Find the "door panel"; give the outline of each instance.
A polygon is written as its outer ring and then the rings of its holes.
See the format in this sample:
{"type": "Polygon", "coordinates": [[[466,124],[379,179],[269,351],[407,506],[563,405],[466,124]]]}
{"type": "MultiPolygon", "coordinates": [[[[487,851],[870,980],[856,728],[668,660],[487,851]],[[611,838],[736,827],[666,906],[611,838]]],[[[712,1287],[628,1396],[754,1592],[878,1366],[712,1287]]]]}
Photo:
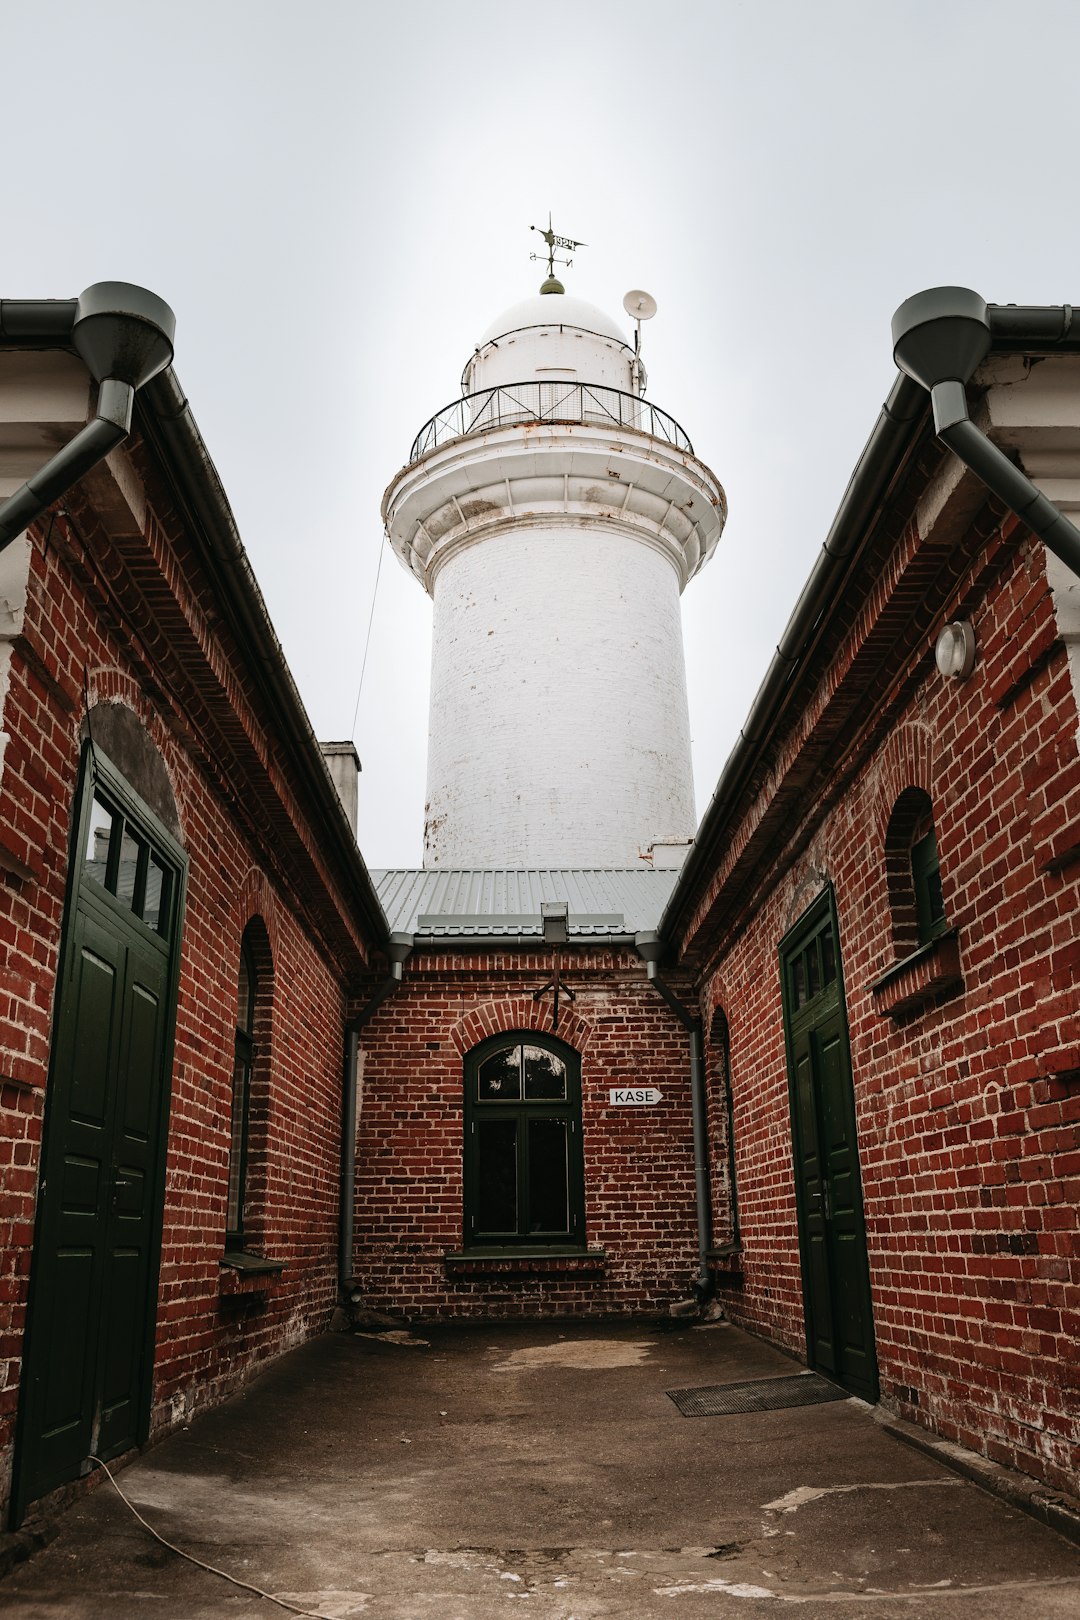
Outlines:
{"type": "Polygon", "coordinates": [[[64,1322],[55,1321],[45,1347],[45,1366],[40,1369],[43,1396],[40,1416],[42,1473],[50,1475],[60,1468],[68,1467],[67,1458],[81,1456],[78,1434],[86,1401],[85,1370],[82,1360],[70,1354],[70,1341],[83,1341],[90,1328],[93,1254],[89,1251],[61,1247],[54,1259],[55,1298],[63,1307],[64,1322]]]}
{"type": "Polygon", "coordinates": [[[142,1317],[145,1304],[143,1286],[145,1273],[144,1256],[140,1249],[116,1247],[108,1255],[105,1307],[102,1324],[104,1332],[98,1380],[99,1425],[98,1451],[107,1458],[136,1444],[142,1317]]]}
{"type": "Polygon", "coordinates": [[[807,1304],[813,1323],[813,1336],[816,1346],[817,1364],[827,1371],[835,1371],[833,1350],[832,1297],[827,1251],[827,1234],[814,1095],[810,1036],[803,1034],[794,1052],[795,1090],[798,1106],[799,1171],[804,1189],[805,1215],[804,1223],[806,1260],[811,1279],[807,1304]]]}
{"type": "Polygon", "coordinates": [[[829,897],[819,901],[781,949],[788,1048],[794,1148],[808,1346],[811,1364],[837,1378],[854,1392],[876,1400],[877,1378],[852,1086],[835,919],[829,897]]]}
{"type": "MultiPolygon", "coordinates": [[[[29,1501],[81,1474],[91,1453],[107,1459],[139,1443],[148,1413],[152,1308],[157,1276],[171,1002],[171,944],[108,891],[110,823],[72,884],[58,991],[23,1371],[14,1498],[16,1519],[29,1501]]],[[[127,838],[128,813],[119,798],[112,818],[127,838]]],[[[169,935],[176,939],[179,903],[169,935]]]]}
{"type": "Polygon", "coordinates": [[[108,1131],[109,1074],[115,1069],[119,1046],[119,1009],[124,947],[92,918],[80,913],[75,920],[68,1013],[58,1028],[57,1084],[50,1096],[50,1139],[41,1192],[41,1221],[35,1249],[34,1345],[44,1347],[30,1359],[26,1392],[31,1412],[35,1409],[41,1441],[30,1475],[30,1494],[37,1494],[63,1479],[73,1477],[90,1448],[95,1350],[98,1328],[108,1131]]]}

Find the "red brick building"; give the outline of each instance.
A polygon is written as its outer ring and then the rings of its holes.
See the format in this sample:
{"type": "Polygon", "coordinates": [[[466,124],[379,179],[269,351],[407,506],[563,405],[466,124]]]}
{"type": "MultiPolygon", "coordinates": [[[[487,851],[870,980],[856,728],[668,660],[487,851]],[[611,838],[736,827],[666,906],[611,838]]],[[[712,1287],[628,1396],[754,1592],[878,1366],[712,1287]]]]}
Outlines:
{"type": "MultiPolygon", "coordinates": [[[[275,640],[224,497],[166,356],[100,458],[37,490],[0,563],[0,1151],[3,1155],[0,1452],[16,1510],[234,1390],[257,1362],[326,1327],[339,1297],[409,1317],[650,1312],[716,1289],[730,1315],[861,1394],[1060,1487],[1075,1479],[1079,1200],[1080,586],[1034,534],[937,440],[925,389],[903,378],[890,397],[682,870],[377,873],[377,893],[275,640]]],[[[107,437],[124,410],[83,324],[100,305],[0,303],[0,499],[85,430],[107,437]]],[[[1065,310],[990,309],[990,349],[971,387],[978,421],[1061,507],[1079,506],[1080,348],[1065,310]]]]}
{"type": "MultiPolygon", "coordinates": [[[[357,1271],[373,1302],[425,1313],[632,1310],[716,1286],[730,1315],[868,1398],[1060,1487],[1075,1479],[1080,1081],[1077,903],[1080,892],[1080,584],[936,437],[924,388],[902,376],[885,407],[662,917],[639,915],[632,934],[678,990],[675,1009],[652,1002],[629,950],[611,967],[574,932],[562,955],[564,980],[581,994],[562,1033],[581,1056],[584,1143],[582,1234],[533,1255],[523,1226],[500,1245],[469,1240],[468,1161],[478,1078],[469,1052],[485,1036],[547,1027],[533,994],[549,976],[532,897],[532,955],[462,954],[452,880],[476,883],[483,874],[445,874],[450,897],[394,912],[404,875],[376,875],[392,921],[417,939],[399,995],[368,1028],[357,1271]],[[612,1069],[643,1084],[662,1076],[664,1108],[635,1116],[636,1146],[614,1148],[626,1115],[602,1104],[612,1069]],[[704,1033],[703,1134],[693,1152],[693,1019],[704,1033]]],[[[1080,504],[1080,373],[1066,311],[990,310],[988,354],[971,387],[981,425],[1065,507],[1080,504]]],[[[491,932],[506,901],[468,922],[491,932]]],[[[555,873],[545,899],[568,892],[555,873]]]]}
{"type": "MultiPolygon", "coordinates": [[[[132,433],[0,553],[3,756],[0,790],[0,1130],[3,1254],[0,1294],[0,1454],[4,1497],[13,1479],[15,1509],[87,1471],[90,1453],[119,1455],[237,1387],[252,1366],[325,1326],[336,1300],[346,1004],[387,932],[348,822],[283,660],[207,453],[171,369],[138,390],[132,433]]],[[[34,304],[0,303],[0,470],[6,495],[101,414],[103,394],[73,343],[76,303],[34,304]]]]}
{"type": "Polygon", "coordinates": [[[373,874],[391,925],[414,940],[401,986],[364,1028],[363,1103],[359,1135],[355,1274],[365,1304],[413,1315],[624,1313],[663,1309],[686,1292],[696,1267],[693,1139],[686,1031],[649,984],[633,940],[639,929],[654,927],[676,877],[673,871],[434,872],[373,874]],[[494,1077],[498,1090],[484,1083],[483,1053],[517,1046],[554,1055],[567,1073],[494,1077]],[[545,945],[541,917],[562,896],[567,942],[545,945]],[[484,1191],[502,1177],[508,1182],[502,1209],[484,1191]]]}
{"type": "MultiPolygon", "coordinates": [[[[815,595],[781,647],[782,675],[766,687],[713,800],[661,927],[682,968],[693,972],[711,1050],[714,1103],[730,1098],[741,1251],[716,1267],[730,1315],[941,1435],[1066,1488],[1076,1482],[1080,1160],[1080,759],[1078,755],[1077,580],[934,437],[918,388],[902,378],[888,402],[823,554],[815,595]],[[934,639],[947,623],[963,623],[975,653],[970,673],[940,673],[934,639]]],[[[975,378],[981,422],[1067,508],[1077,468],[1077,359],[1046,352],[1068,324],[1062,313],[992,310],[999,347],[975,378]]]]}

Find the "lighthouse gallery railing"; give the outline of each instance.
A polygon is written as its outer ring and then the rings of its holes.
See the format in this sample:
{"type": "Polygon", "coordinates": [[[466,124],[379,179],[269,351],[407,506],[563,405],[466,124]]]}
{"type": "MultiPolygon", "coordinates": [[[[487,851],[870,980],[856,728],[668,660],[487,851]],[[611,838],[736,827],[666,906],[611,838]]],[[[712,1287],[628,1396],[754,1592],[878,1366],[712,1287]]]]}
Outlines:
{"type": "Polygon", "coordinates": [[[529,381],[485,390],[465,396],[442,409],[422,427],[411,448],[409,465],[446,442],[485,430],[532,423],[609,425],[634,429],[660,439],[692,455],[694,450],[686,433],[672,417],[640,396],[599,385],[529,381]]]}

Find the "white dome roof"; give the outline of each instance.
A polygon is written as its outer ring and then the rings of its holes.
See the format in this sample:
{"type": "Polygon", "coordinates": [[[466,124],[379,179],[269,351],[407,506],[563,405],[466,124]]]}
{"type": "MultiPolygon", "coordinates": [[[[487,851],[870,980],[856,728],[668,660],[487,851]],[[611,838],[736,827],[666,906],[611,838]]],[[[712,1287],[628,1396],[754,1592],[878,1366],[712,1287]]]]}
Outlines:
{"type": "Polygon", "coordinates": [[[602,336],[631,348],[625,333],[611,317],[595,306],[581,299],[563,294],[534,294],[504,311],[484,332],[476,347],[480,349],[501,336],[530,327],[566,326],[602,336]]]}

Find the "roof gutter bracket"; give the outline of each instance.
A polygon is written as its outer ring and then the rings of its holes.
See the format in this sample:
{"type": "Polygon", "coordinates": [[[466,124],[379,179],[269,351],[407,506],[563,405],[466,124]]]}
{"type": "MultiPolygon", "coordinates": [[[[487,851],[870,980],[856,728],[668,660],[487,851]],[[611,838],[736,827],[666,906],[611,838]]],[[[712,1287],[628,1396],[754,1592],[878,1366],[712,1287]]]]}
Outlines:
{"type": "Polygon", "coordinates": [[[930,392],[937,437],[1076,575],[1080,578],[1080,531],[970,419],[965,385],[990,350],[992,341],[990,316],[984,300],[970,289],[943,287],[917,294],[901,305],[893,317],[894,358],[900,369],[930,392]]]}
{"type": "MultiPolygon", "coordinates": [[[[99,384],[96,416],[7,500],[0,504],[0,552],[126,438],[131,428],[135,391],[168,367],[172,360],[175,317],[167,304],[148,290],[122,282],[97,283],[79,295],[70,330],[70,341],[99,384]]],[[[3,311],[5,330],[19,332],[18,314],[5,305],[3,311]]],[[[30,306],[40,314],[43,305],[30,306]]]]}

